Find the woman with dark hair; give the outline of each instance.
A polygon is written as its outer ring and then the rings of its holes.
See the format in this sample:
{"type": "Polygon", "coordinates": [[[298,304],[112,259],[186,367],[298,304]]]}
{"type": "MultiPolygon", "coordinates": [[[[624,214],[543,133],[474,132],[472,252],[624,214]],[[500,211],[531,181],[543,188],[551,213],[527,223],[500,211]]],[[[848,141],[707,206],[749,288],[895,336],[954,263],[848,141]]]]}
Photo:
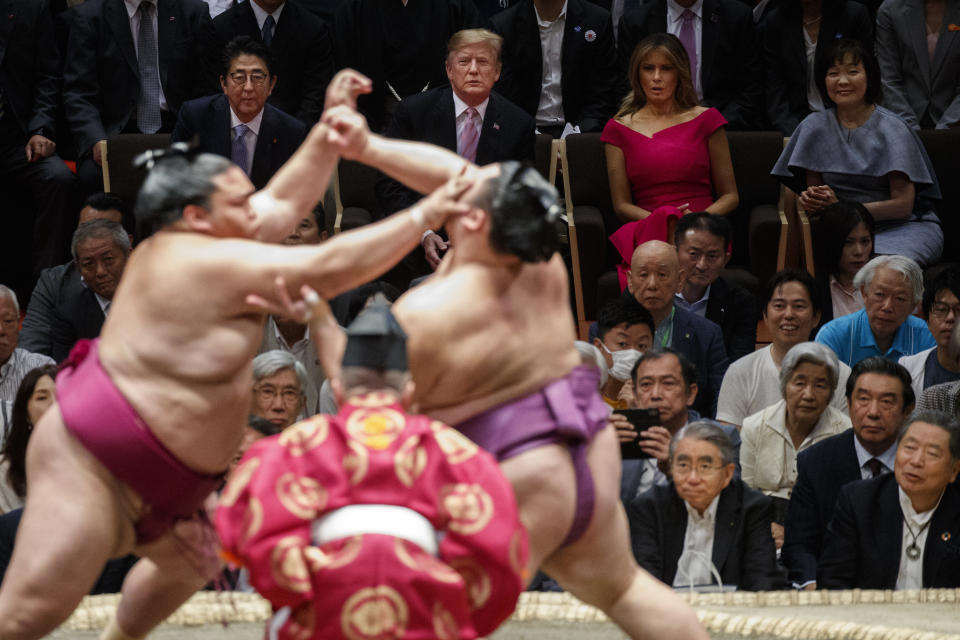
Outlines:
{"type": "Polygon", "coordinates": [[[875,223],[869,211],[860,203],[841,201],[824,208],[813,226],[813,249],[815,269],[821,296],[821,325],[835,318],[858,311],[865,305],[861,293],[852,283],[856,273],[872,258],[875,233],[875,223]]]}
{"type": "Polygon", "coordinates": [[[882,88],[879,67],[872,52],[855,40],[841,39],[834,42],[817,61],[817,81],[827,109],[810,115],[800,124],[771,173],[799,195],[801,206],[810,214],[819,214],[826,206],[842,199],[862,203],[877,222],[874,249],[877,254],[896,254],[909,257],[922,265],[930,265],[938,259],[943,249],[943,235],[931,201],[941,197],[931,163],[918,137],[898,116],[878,105],[882,88]]]}
{"type": "Polygon", "coordinates": [[[698,106],[687,53],[677,37],[662,33],[649,36],[639,43],[632,54],[629,70],[631,88],[615,117],[608,122],[601,137],[605,148],[612,203],[617,217],[625,223],[609,238],[624,261],[619,267],[621,288],[625,285],[633,250],[645,241],[655,239],[667,241],[670,221],[692,211],[703,211],[719,215],[728,214],[738,206],[738,194],[724,127],[727,123],[716,109],[698,106]]]}
{"type": "Polygon", "coordinates": [[[5,513],[23,506],[23,500],[26,494],[26,477],[25,466],[26,448],[34,426],[45,412],[54,402],[55,378],[58,368],[54,365],[45,365],[29,370],[22,380],[13,404],[11,424],[0,454],[0,513],[5,513]]]}

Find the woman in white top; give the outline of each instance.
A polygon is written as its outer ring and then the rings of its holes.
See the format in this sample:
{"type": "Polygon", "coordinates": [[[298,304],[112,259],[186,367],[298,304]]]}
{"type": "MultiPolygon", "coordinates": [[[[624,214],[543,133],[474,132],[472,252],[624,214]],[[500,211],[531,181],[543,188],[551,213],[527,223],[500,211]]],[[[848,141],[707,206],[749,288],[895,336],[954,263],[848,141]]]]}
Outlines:
{"type": "Polygon", "coordinates": [[[44,365],[28,371],[22,380],[14,401],[9,431],[5,434],[5,438],[0,459],[0,514],[22,507],[26,491],[25,461],[27,444],[34,426],[43,414],[54,403],[55,379],[58,368],[54,365],[44,365]]]}

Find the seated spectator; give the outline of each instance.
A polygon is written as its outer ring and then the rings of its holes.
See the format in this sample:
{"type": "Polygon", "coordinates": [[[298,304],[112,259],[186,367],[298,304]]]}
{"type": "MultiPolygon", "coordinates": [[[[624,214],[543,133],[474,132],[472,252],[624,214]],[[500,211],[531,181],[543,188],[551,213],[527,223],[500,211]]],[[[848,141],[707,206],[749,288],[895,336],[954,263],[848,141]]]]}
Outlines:
{"type": "Polygon", "coordinates": [[[490,20],[491,29],[504,37],[503,72],[497,88],[505,97],[535,118],[538,131],[560,138],[564,131],[582,133],[600,131],[614,110],[619,91],[619,80],[613,28],[609,11],[587,0],[522,0],[494,16],[490,20]]]}
{"type": "MultiPolygon", "coordinates": [[[[960,416],[960,380],[927,387],[922,393],[917,404],[918,410],[936,410],[960,416]]],[[[950,345],[950,350],[954,357],[954,364],[960,368],[960,323],[955,323],[951,336],[950,345]]]]}
{"type": "Polygon", "coordinates": [[[597,327],[597,336],[593,341],[593,345],[602,352],[609,375],[607,381],[601,388],[604,401],[614,409],[627,408],[628,404],[621,397],[621,390],[625,382],[630,379],[635,363],[641,354],[651,348],[655,328],[652,317],[648,311],[631,299],[622,297],[607,302],[598,312],[597,327]]]}
{"type": "Polygon", "coordinates": [[[790,496],[797,477],[796,455],[818,442],[850,428],[852,423],[845,413],[828,405],[836,389],[839,376],[839,363],[834,353],[828,348],[815,342],[804,342],[792,347],[783,360],[779,377],[782,400],[745,419],[741,430],[742,443],[741,454],[742,475],[744,482],[774,499],[775,510],[773,534],[779,548],[783,542],[783,528],[790,496]]]}
{"type": "Polygon", "coordinates": [[[914,397],[909,373],[901,366],[884,358],[872,357],[862,360],[853,367],[846,386],[852,428],[822,441],[799,453],[797,457],[797,479],[792,492],[786,520],[781,559],[788,569],[789,578],[797,588],[816,589],[817,564],[823,548],[824,537],[842,487],[856,480],[878,477],[893,470],[896,453],[896,440],[902,426],[914,407],[914,397]]]}
{"type": "Polygon", "coordinates": [[[899,362],[911,373],[915,395],[919,397],[926,388],[940,384],[960,380],[960,368],[957,361],[957,356],[960,352],[960,343],[951,346],[951,336],[960,314],[960,268],[950,267],[941,271],[925,289],[922,304],[923,314],[927,321],[928,329],[936,342],[936,346],[914,354],[900,358],[899,362]]]}
{"type": "Polygon", "coordinates": [[[757,128],[762,107],[762,68],[758,35],[750,8],[738,0],[708,0],[702,3],[695,0],[650,0],[639,4],[639,8],[625,11],[619,25],[618,48],[621,60],[621,68],[625,70],[636,46],[644,39],[654,34],[671,34],[683,42],[689,61],[684,68],[691,70],[691,83],[695,91],[695,101],[717,109],[733,130],[747,130],[757,128]]]}
{"type": "Polygon", "coordinates": [[[960,490],[954,482],[960,470],[960,423],[955,416],[939,412],[919,411],[913,414],[899,437],[893,474],[848,484],[841,491],[828,528],[823,552],[818,565],[818,586],[828,589],[915,589],[960,587],[960,543],[949,534],[960,527],[960,490]]]}
{"type": "MultiPolygon", "coordinates": [[[[492,89],[501,72],[502,37],[485,29],[469,29],[456,32],[449,40],[445,67],[450,86],[440,87],[407,97],[398,104],[384,133],[388,137],[431,143],[454,151],[466,159],[479,165],[508,160],[534,161],[535,129],[533,117],[492,89]]],[[[399,265],[394,280],[405,287],[414,278],[432,273],[448,246],[445,233],[424,232],[420,249],[414,251],[399,265]]],[[[384,213],[391,214],[414,205],[423,196],[381,173],[376,184],[376,195],[384,213]]]]}
{"type": "Polygon", "coordinates": [[[685,49],[676,36],[657,34],[644,39],[631,56],[628,76],[631,87],[618,112],[605,126],[600,140],[604,141],[613,210],[624,224],[609,238],[625,263],[619,267],[621,287],[625,284],[627,263],[636,247],[651,239],[668,241],[670,222],[692,211],[704,211],[711,214],[726,215],[737,207],[739,199],[724,127],[726,121],[716,109],[698,106],[685,49]]]}
{"type": "MultiPolygon", "coordinates": [[[[622,414],[610,414],[609,421],[616,429],[620,442],[637,441],[649,458],[624,460],[621,484],[621,498],[626,505],[635,497],[653,486],[667,484],[669,465],[669,444],[672,437],[687,423],[701,420],[701,415],[691,408],[698,392],[696,367],[681,353],[669,348],[658,348],[646,352],[639,357],[632,374],[634,401],[631,408],[659,409],[660,425],[648,428],[639,435],[622,414]]],[[[717,423],[729,438],[734,452],[733,458],[739,478],[739,459],[740,437],[738,430],[734,427],[717,423]]]]}
{"type": "Polygon", "coordinates": [[[880,96],[880,73],[872,51],[855,41],[843,39],[832,42],[817,63],[817,78],[827,109],[809,115],[795,131],[772,171],[788,187],[800,195],[800,205],[813,215],[840,199],[863,203],[876,221],[875,251],[879,254],[895,254],[909,257],[923,265],[935,263],[943,250],[943,235],[933,205],[941,196],[932,165],[919,138],[900,118],[876,103],[880,96]]]}
{"type": "Polygon", "coordinates": [[[51,356],[58,362],[65,360],[76,341],[80,339],[98,337],[107,313],[122,276],[131,248],[129,236],[119,223],[101,219],[81,224],[74,234],[71,250],[81,279],[86,286],[74,294],[60,296],[57,301],[49,327],[50,340],[52,344],[51,356]]]}
{"type": "Polygon", "coordinates": [[[899,116],[912,128],[945,129],[960,124],[960,51],[952,43],[956,22],[960,22],[956,0],[936,2],[885,2],[876,14],[877,52],[883,79],[884,106],[899,116]]]}
{"type": "MultiPolygon", "coordinates": [[[[782,363],[787,353],[796,345],[809,340],[820,315],[819,301],[815,280],[805,271],[781,271],[772,277],[764,290],[762,318],[772,340],[770,344],[740,359],[729,367],[720,387],[717,420],[738,426],[743,425],[746,417],[774,404],[783,399],[779,382],[782,363]]],[[[845,412],[847,408],[845,385],[851,368],[840,361],[837,387],[830,402],[830,406],[845,412]]]]}
{"type": "Polygon", "coordinates": [[[715,583],[710,569],[715,567],[724,585],[735,585],[739,590],[766,591],[783,587],[783,578],[776,564],[776,554],[769,532],[773,509],[770,499],[734,477],[733,451],[727,435],[715,424],[699,420],[686,425],[670,441],[670,465],[672,480],[669,484],[655,487],[631,501],[627,509],[633,552],[639,564],[656,578],[677,588],[715,583]]]}
{"type": "Polygon", "coordinates": [[[815,59],[823,55],[830,43],[839,38],[849,38],[860,41],[868,48],[872,48],[873,24],[868,11],[862,3],[846,0],[790,0],[768,10],[760,25],[760,35],[765,74],[764,81],[767,122],[789,138],[804,118],[812,112],[821,112],[825,108],[816,79],[815,59]]]}
{"type": "MultiPolygon", "coordinates": [[[[54,360],[48,356],[29,352],[18,347],[20,311],[16,295],[10,288],[0,284],[0,400],[12,404],[23,379],[30,370],[48,364],[55,364],[54,360]]],[[[8,412],[4,409],[4,416],[9,416],[8,412]]]]}
{"type": "Polygon", "coordinates": [[[25,462],[27,445],[34,427],[39,423],[40,418],[55,401],[55,381],[57,370],[55,365],[47,364],[28,371],[22,381],[15,396],[10,424],[4,431],[0,462],[0,513],[5,513],[22,507],[26,491],[26,479],[25,462]]]}
{"type": "Polygon", "coordinates": [[[269,58],[271,75],[278,80],[268,98],[271,106],[309,126],[318,120],[324,105],[326,88],[334,73],[333,39],[327,23],[316,16],[297,0],[251,0],[247,2],[238,2],[213,20],[209,46],[217,59],[231,40],[240,36],[263,44],[269,58]]]}
{"type": "MultiPolygon", "coordinates": [[[[61,300],[77,296],[84,290],[85,285],[75,262],[72,260],[67,263],[48,268],[43,271],[31,295],[21,329],[19,345],[27,351],[49,355],[53,353],[52,335],[50,329],[54,316],[54,311],[61,300]]],[[[126,202],[115,194],[99,192],[88,196],[80,210],[78,226],[90,221],[100,219],[109,220],[127,227],[132,221],[132,214],[126,202]]],[[[132,237],[128,232],[128,237],[132,245],[132,237]]]]}
{"type": "Polygon", "coordinates": [[[841,201],[825,207],[813,226],[813,254],[819,288],[821,313],[820,324],[825,324],[831,320],[858,311],[864,307],[863,295],[854,284],[855,275],[872,257],[875,232],[875,224],[869,211],[860,203],[841,201]]]}
{"type": "Polygon", "coordinates": [[[301,416],[305,406],[307,391],[313,383],[308,379],[304,367],[289,353],[277,350],[259,354],[253,360],[252,414],[266,420],[273,425],[278,433],[298,420],[301,416]]]}
{"type": "Polygon", "coordinates": [[[446,58],[448,40],[459,30],[480,27],[479,15],[472,0],[421,0],[406,3],[375,0],[345,0],[336,11],[333,25],[335,64],[337,69],[354,68],[372,80],[372,93],[358,97],[358,110],[367,118],[371,130],[381,132],[389,121],[390,111],[404,98],[429,89],[446,85],[448,81],[441,62],[446,58]]]}
{"type": "Polygon", "coordinates": [[[816,341],[829,346],[843,362],[851,366],[867,357],[880,356],[896,361],[903,356],[912,355],[937,344],[923,320],[912,315],[913,310],[922,299],[923,293],[922,270],[912,259],[896,255],[875,257],[859,271],[853,285],[860,290],[865,302],[864,309],[833,320],[823,326],[817,334],[816,341]]]}
{"type": "Polygon", "coordinates": [[[637,248],[633,255],[625,297],[631,296],[651,313],[655,324],[653,346],[657,348],[670,347],[688,358],[696,368],[698,391],[694,408],[705,417],[711,418],[716,414],[718,393],[728,362],[720,328],[714,323],[675,305],[675,293],[679,290],[682,280],[677,254],[673,246],[659,241],[650,241],[637,248]]]}
{"type": "Polygon", "coordinates": [[[682,290],[676,294],[676,304],[680,307],[710,320],[721,328],[727,354],[731,363],[755,350],[757,321],[755,297],[749,291],[735,284],[727,282],[720,274],[731,258],[732,229],[727,218],[699,212],[685,215],[678,221],[674,238],[680,265],[685,275],[682,290]]]}
{"type": "Polygon", "coordinates": [[[305,138],[307,129],[302,122],[266,102],[277,82],[277,78],[272,69],[268,51],[264,45],[246,36],[239,36],[227,44],[223,52],[224,64],[220,79],[223,94],[199,98],[185,102],[180,111],[171,138],[172,142],[198,140],[199,151],[212,153],[229,158],[247,174],[257,189],[262,189],[277,170],[293,155],[305,138]]]}
{"type": "MultiPolygon", "coordinates": [[[[268,315],[264,327],[264,334],[258,353],[264,353],[275,350],[291,353],[305,369],[308,378],[312,384],[307,386],[304,414],[310,416],[320,412],[319,390],[326,377],[318,355],[316,346],[311,338],[308,325],[286,317],[268,315]]],[[[325,214],[322,204],[318,204],[310,215],[304,217],[284,241],[286,245],[318,244],[326,239],[325,214]]]]}

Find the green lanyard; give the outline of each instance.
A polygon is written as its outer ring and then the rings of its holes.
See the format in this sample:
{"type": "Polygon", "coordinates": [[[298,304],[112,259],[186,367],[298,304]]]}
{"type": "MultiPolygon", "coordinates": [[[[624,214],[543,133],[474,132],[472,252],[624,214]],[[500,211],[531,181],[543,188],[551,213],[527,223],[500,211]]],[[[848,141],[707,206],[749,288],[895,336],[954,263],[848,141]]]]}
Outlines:
{"type": "Polygon", "coordinates": [[[668,324],[666,330],[662,333],[660,348],[665,348],[670,346],[673,326],[673,321],[675,313],[675,307],[673,307],[666,321],[668,324]]]}

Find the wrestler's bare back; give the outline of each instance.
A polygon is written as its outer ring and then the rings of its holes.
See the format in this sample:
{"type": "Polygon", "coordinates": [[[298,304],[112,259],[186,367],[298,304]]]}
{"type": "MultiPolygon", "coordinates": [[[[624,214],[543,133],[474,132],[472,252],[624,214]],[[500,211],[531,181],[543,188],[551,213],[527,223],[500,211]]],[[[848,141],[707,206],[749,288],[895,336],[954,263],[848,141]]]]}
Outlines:
{"type": "Polygon", "coordinates": [[[394,307],[394,313],[408,334],[408,349],[412,374],[417,383],[419,410],[449,424],[455,424],[495,406],[530,393],[567,373],[580,362],[573,345],[575,337],[569,303],[566,271],[559,255],[546,263],[500,266],[472,263],[457,263],[455,255],[449,255],[432,277],[400,298],[394,307]]]}

